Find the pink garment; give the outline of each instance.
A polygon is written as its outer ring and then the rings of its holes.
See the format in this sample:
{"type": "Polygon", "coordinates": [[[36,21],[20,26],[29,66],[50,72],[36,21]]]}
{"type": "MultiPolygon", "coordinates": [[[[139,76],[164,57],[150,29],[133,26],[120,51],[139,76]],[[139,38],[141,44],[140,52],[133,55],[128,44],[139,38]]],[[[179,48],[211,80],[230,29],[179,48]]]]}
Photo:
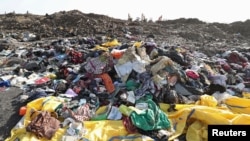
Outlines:
{"type": "Polygon", "coordinates": [[[35,79],[35,84],[39,85],[42,84],[46,83],[46,82],[50,81],[50,78],[46,77],[42,77],[44,78],[40,78],[36,80],[35,79]]]}
{"type": "Polygon", "coordinates": [[[93,116],[91,116],[91,112],[90,108],[88,104],[85,104],[83,105],[79,107],[78,107],[76,111],[73,111],[69,109],[67,109],[72,117],[76,120],[80,122],[86,121],[91,120],[89,119],[93,116]]]}

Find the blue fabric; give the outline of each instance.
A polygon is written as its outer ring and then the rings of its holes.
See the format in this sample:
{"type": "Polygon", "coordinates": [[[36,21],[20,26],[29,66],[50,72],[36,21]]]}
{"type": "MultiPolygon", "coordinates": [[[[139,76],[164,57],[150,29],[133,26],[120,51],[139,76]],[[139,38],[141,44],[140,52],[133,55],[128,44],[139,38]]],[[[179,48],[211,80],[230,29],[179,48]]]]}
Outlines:
{"type": "Polygon", "coordinates": [[[10,87],[11,85],[10,81],[8,80],[4,80],[6,81],[0,81],[0,87],[10,87]]]}
{"type": "Polygon", "coordinates": [[[44,91],[36,91],[33,93],[32,94],[28,99],[28,101],[32,101],[39,98],[44,97],[48,96],[46,95],[48,94],[44,91]]]}

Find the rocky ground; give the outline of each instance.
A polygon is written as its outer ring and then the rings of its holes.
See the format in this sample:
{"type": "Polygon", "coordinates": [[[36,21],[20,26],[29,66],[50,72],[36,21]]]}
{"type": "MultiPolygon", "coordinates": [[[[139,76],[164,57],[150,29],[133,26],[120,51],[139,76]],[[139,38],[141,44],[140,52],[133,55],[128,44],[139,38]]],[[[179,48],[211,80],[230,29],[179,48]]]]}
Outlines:
{"type": "Polygon", "coordinates": [[[0,130],[0,141],[2,141],[9,136],[10,136],[10,132],[11,130],[17,123],[21,118],[21,116],[19,116],[19,108],[24,105],[23,104],[19,102],[17,97],[21,92],[21,90],[17,88],[12,88],[4,92],[0,92],[0,130]]]}
{"type": "MultiPolygon", "coordinates": [[[[126,39],[125,36],[129,33],[138,40],[142,40],[149,35],[154,35],[159,46],[180,45],[197,49],[210,55],[223,51],[229,48],[243,48],[248,49],[250,41],[250,20],[242,22],[236,22],[228,24],[216,23],[206,23],[196,19],[180,19],[165,21],[157,21],[155,22],[147,20],[142,21],[136,20],[124,20],[116,19],[102,15],[92,14],[85,14],[78,11],[75,10],[67,12],[63,11],[52,14],[41,15],[23,14],[7,13],[0,16],[0,51],[6,48],[20,47],[20,44],[28,45],[40,42],[49,39],[69,37],[100,36],[108,35],[117,37],[121,42],[126,39]],[[1,40],[6,38],[4,37],[11,37],[16,40],[11,45],[12,40],[1,40]],[[27,38],[27,33],[35,35],[27,38]]],[[[0,92],[0,140],[2,140],[10,135],[10,131],[21,117],[18,115],[18,111],[21,105],[16,97],[21,93],[19,89],[12,88],[5,92],[0,92]]]]}
{"type": "Polygon", "coordinates": [[[159,41],[164,41],[169,44],[179,44],[199,47],[206,48],[210,46],[219,47],[225,46],[229,47],[248,44],[249,43],[250,31],[250,20],[243,22],[235,22],[230,24],[214,23],[208,23],[201,21],[198,19],[180,19],[164,21],[159,21],[153,22],[147,19],[143,21],[135,20],[124,20],[116,19],[102,15],[92,14],[85,14],[75,10],[67,12],[63,11],[48,15],[49,14],[44,15],[20,14],[8,13],[0,16],[0,37],[9,35],[18,40],[22,41],[25,32],[29,32],[37,36],[34,40],[40,40],[46,38],[72,37],[77,36],[88,36],[111,35],[119,37],[123,37],[125,32],[131,32],[132,35],[142,38],[152,33],[159,41]]]}

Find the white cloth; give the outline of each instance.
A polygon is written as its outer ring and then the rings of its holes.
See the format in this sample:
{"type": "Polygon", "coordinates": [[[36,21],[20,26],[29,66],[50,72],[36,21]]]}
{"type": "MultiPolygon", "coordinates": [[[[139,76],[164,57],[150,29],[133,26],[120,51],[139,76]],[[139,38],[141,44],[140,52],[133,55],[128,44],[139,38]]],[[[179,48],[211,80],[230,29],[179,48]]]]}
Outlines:
{"type": "MultiPolygon", "coordinates": [[[[127,76],[132,72],[132,70],[136,71],[137,73],[141,73],[146,71],[145,66],[146,65],[142,62],[138,61],[132,61],[134,62],[129,61],[121,65],[114,65],[114,67],[117,73],[120,78],[127,76]]],[[[122,79],[125,81],[126,81],[126,79],[122,79]]]]}
{"type": "Polygon", "coordinates": [[[216,92],[215,93],[211,95],[214,97],[215,97],[215,98],[219,104],[223,103],[225,99],[226,100],[228,98],[232,97],[232,95],[231,95],[226,92],[222,93],[216,92]]]}
{"type": "Polygon", "coordinates": [[[226,87],[227,86],[226,82],[227,78],[225,75],[218,74],[214,74],[216,75],[211,75],[210,78],[213,84],[216,84],[221,85],[226,87]]]}

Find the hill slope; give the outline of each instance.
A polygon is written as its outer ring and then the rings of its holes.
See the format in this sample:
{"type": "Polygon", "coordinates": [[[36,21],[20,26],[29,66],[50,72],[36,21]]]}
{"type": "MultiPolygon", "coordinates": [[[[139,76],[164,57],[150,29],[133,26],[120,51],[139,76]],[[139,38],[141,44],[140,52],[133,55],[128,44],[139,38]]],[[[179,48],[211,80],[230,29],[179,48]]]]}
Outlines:
{"type": "Polygon", "coordinates": [[[243,22],[235,22],[230,24],[214,23],[209,23],[203,22],[197,19],[181,19],[162,21],[155,22],[149,21],[132,21],[116,19],[104,15],[92,14],[86,14],[76,10],[70,11],[62,11],[49,15],[18,14],[10,13],[4,15],[0,15],[0,27],[2,34],[13,34],[14,38],[20,38],[22,32],[31,32],[39,37],[36,39],[55,37],[70,37],[74,36],[103,35],[107,35],[123,36],[128,31],[137,36],[145,36],[151,34],[155,35],[159,40],[168,42],[170,44],[191,44],[198,47],[213,46],[242,46],[242,44],[246,45],[249,43],[250,35],[250,20],[243,22]]]}

